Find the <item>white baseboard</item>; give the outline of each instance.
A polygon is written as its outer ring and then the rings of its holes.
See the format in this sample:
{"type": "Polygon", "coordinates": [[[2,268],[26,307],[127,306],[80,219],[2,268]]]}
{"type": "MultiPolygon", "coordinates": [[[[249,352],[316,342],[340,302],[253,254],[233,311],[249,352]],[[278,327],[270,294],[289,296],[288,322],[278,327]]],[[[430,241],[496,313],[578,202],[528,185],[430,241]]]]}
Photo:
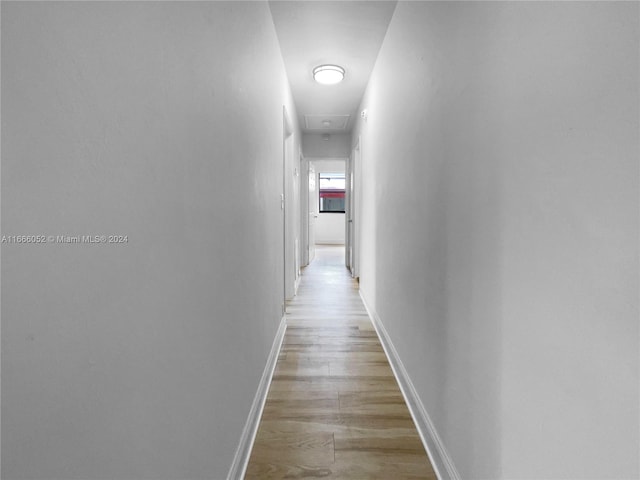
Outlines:
{"type": "Polygon", "coordinates": [[[392,368],[424,446],[439,480],[460,480],[460,477],[451,458],[448,453],[412,383],[410,378],[385,328],[376,312],[368,305],[362,290],[359,289],[360,296],[382,344],[384,350],[392,368]]]}
{"type": "Polygon", "coordinates": [[[245,475],[251,452],[255,439],[268,392],[286,330],[286,318],[283,316],[277,332],[264,370],[245,425],[241,437],[232,465],[227,476],[227,480],[242,480],[245,475]]]}

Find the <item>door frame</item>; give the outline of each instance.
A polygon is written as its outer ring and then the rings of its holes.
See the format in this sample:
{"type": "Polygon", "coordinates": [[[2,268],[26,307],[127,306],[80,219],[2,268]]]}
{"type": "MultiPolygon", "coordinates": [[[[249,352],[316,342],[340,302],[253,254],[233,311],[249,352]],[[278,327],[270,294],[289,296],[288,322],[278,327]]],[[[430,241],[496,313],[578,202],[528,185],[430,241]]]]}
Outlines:
{"type": "Polygon", "coordinates": [[[307,252],[308,264],[314,260],[315,256],[315,227],[319,213],[318,212],[318,186],[317,173],[315,169],[315,165],[312,160],[307,159],[307,204],[305,204],[307,232],[307,252]],[[314,234],[312,235],[312,229],[314,234]]]}
{"type": "Polygon", "coordinates": [[[300,190],[300,241],[301,245],[300,254],[300,262],[301,266],[307,266],[309,263],[309,211],[308,207],[309,197],[309,184],[308,180],[309,170],[309,163],[300,150],[300,175],[301,181],[299,182],[300,190]]]}
{"type": "Polygon", "coordinates": [[[294,244],[295,238],[295,234],[291,218],[293,203],[293,177],[290,172],[295,171],[293,166],[294,128],[287,110],[286,106],[283,105],[283,169],[281,203],[282,216],[283,220],[283,315],[285,311],[286,300],[290,300],[295,295],[295,277],[294,270],[296,262],[294,258],[295,252],[294,244]]]}
{"type": "Polygon", "coordinates": [[[354,145],[351,156],[348,160],[346,172],[348,176],[347,183],[347,192],[348,198],[346,207],[347,213],[345,223],[345,262],[350,271],[353,278],[359,278],[360,229],[361,215],[362,173],[362,163],[361,140],[359,135],[354,145]]]}

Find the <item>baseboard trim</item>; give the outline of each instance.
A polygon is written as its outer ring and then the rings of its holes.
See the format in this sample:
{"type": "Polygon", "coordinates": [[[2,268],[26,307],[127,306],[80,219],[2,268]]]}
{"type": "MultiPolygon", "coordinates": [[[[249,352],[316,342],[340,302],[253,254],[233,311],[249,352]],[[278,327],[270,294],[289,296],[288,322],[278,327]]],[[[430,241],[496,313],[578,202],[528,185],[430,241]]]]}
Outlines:
{"type": "Polygon", "coordinates": [[[255,439],[268,392],[279,354],[284,338],[287,325],[285,316],[283,316],[277,332],[264,370],[245,425],[241,437],[232,465],[227,476],[227,480],[242,480],[245,476],[250,456],[255,439]]]}
{"type": "Polygon", "coordinates": [[[368,314],[377,333],[413,419],[426,451],[430,459],[439,480],[461,480],[457,470],[423,404],[419,397],[407,372],[386,330],[378,315],[367,302],[361,288],[359,293],[368,314]]]}

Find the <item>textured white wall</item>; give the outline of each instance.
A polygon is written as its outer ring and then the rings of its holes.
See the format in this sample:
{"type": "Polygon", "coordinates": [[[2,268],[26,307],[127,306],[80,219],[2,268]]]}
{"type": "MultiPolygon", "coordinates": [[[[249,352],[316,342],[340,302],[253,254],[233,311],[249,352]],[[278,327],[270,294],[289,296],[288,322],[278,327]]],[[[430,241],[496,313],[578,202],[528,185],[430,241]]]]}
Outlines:
{"type": "Polygon", "coordinates": [[[399,2],[362,104],[369,112],[368,122],[360,122],[354,136],[361,135],[364,173],[361,290],[384,324],[462,478],[638,478],[638,282],[639,36],[637,3],[399,2]]]}
{"type": "Polygon", "coordinates": [[[271,16],[266,2],[70,2],[50,3],[2,2],[2,234],[87,235],[128,234],[128,243],[120,245],[2,245],[2,477],[9,479],[168,479],[225,478],[230,465],[280,319],[283,294],[282,153],[282,105],[294,112],[271,16]]]}
{"type": "Polygon", "coordinates": [[[317,133],[304,133],[302,137],[302,146],[304,157],[343,158],[349,157],[351,153],[351,134],[330,134],[328,140],[324,140],[321,134],[317,133]]]}
{"type": "Polygon", "coordinates": [[[344,244],[345,240],[345,213],[319,213],[316,225],[316,244],[335,244],[337,245],[344,244]]]}

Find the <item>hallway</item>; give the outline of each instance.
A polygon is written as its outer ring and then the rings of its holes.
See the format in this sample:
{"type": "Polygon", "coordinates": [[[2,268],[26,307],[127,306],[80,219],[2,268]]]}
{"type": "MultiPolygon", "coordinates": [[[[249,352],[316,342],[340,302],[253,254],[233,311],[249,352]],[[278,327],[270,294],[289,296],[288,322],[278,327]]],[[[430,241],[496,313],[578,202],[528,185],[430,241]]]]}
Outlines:
{"type": "Polygon", "coordinates": [[[287,330],[264,410],[246,475],[246,479],[283,478],[436,478],[376,333],[358,294],[357,283],[352,280],[344,266],[344,247],[317,246],[315,260],[304,270],[299,292],[287,307],[287,330]]]}
{"type": "Polygon", "coordinates": [[[386,0],[32,2],[0,1],[1,81],[1,382],[0,477],[4,480],[232,480],[294,478],[490,480],[640,480],[640,2],[478,2],[386,0]],[[341,249],[320,246],[312,263],[314,245],[345,243],[358,284],[348,275],[341,249]]]}

